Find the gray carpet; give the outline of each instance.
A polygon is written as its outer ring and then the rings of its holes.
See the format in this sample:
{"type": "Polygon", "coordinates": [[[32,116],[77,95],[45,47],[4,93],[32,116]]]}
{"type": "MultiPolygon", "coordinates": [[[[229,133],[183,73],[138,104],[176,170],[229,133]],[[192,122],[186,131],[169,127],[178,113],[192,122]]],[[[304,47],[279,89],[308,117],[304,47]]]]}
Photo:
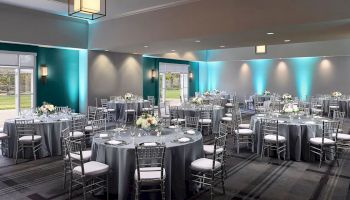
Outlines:
{"type": "MultiPolygon", "coordinates": [[[[296,199],[294,200],[338,199],[350,199],[350,154],[346,152],[342,154],[339,162],[339,167],[332,161],[326,161],[321,169],[318,166],[318,162],[312,163],[289,161],[280,161],[275,158],[267,158],[261,159],[258,155],[250,153],[250,150],[242,148],[240,155],[233,152],[233,141],[231,136],[228,139],[229,155],[227,161],[227,178],[225,181],[226,195],[222,194],[221,186],[219,184],[215,189],[215,199],[229,199],[238,200],[245,199],[254,200],[258,199],[279,200],[296,199]]],[[[0,156],[0,199],[24,199],[40,200],[53,199],[66,199],[68,196],[63,187],[63,164],[60,157],[46,158],[34,161],[21,160],[20,164],[14,165],[12,159],[5,158],[0,156]]],[[[210,192],[206,190],[201,190],[200,192],[192,195],[191,199],[210,199],[210,192]]],[[[74,192],[74,199],[81,199],[81,191],[74,192]]],[[[89,196],[89,199],[105,199],[105,196],[89,196]]],[[[211,142],[212,138],[206,137],[204,142],[211,142]]],[[[116,199],[113,195],[110,199],[116,199]]]]}

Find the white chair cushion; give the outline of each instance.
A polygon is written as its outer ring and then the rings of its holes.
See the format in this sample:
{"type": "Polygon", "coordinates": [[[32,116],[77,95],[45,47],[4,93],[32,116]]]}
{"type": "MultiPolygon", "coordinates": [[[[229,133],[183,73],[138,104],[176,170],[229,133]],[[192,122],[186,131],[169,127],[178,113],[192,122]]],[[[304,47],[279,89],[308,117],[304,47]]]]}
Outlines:
{"type": "Polygon", "coordinates": [[[199,123],[208,124],[212,123],[212,120],[210,119],[199,119],[199,123]]]}
{"type": "MultiPolygon", "coordinates": [[[[161,168],[159,167],[147,167],[143,168],[140,168],[140,179],[143,180],[160,180],[161,178],[161,168]]],[[[135,180],[138,180],[138,172],[136,168],[134,175],[135,180]]],[[[165,170],[163,167],[163,177],[164,179],[166,175],[165,170]]]]}
{"type": "MultiPolygon", "coordinates": [[[[203,149],[206,155],[214,154],[214,145],[203,145],[203,149]]],[[[221,153],[223,150],[223,148],[221,147],[219,148],[217,148],[216,153],[221,153]]]]}
{"type": "Polygon", "coordinates": [[[185,122],[185,119],[179,118],[177,119],[173,119],[170,121],[175,122],[185,122]]]}
{"type": "Polygon", "coordinates": [[[151,111],[153,109],[151,108],[142,108],[142,111],[151,111]]]}
{"type": "Polygon", "coordinates": [[[221,119],[221,120],[226,121],[232,121],[232,118],[230,117],[224,117],[222,118],[221,119]]]}
{"type": "Polygon", "coordinates": [[[125,112],[137,112],[133,109],[127,109],[129,110],[125,110],[125,112]]]}
{"type": "Polygon", "coordinates": [[[317,113],[322,112],[322,110],[317,108],[312,108],[312,112],[316,112],[317,113]]]}
{"type": "MultiPolygon", "coordinates": [[[[338,133],[337,139],[340,140],[350,140],[350,135],[348,134],[338,133]]],[[[332,136],[333,137],[335,138],[336,137],[336,133],[333,133],[332,136]]]]}
{"type": "Polygon", "coordinates": [[[338,106],[329,106],[329,108],[334,109],[338,109],[340,107],[338,106]]]}
{"type": "Polygon", "coordinates": [[[225,116],[230,117],[232,117],[232,113],[226,113],[225,116]]]}
{"type": "Polygon", "coordinates": [[[239,124],[239,128],[242,129],[249,129],[250,128],[250,124],[239,124]]]}
{"type": "Polygon", "coordinates": [[[91,119],[90,121],[89,119],[87,122],[87,125],[91,125],[92,123],[91,119]]]}
{"type": "MultiPolygon", "coordinates": [[[[191,163],[191,168],[192,170],[201,171],[208,171],[212,169],[213,165],[213,160],[211,159],[205,158],[201,158],[196,160],[191,163]]],[[[221,168],[221,163],[217,161],[215,161],[214,168],[214,170],[219,168],[220,166],[221,168]]]]}
{"type": "Polygon", "coordinates": [[[0,132],[3,132],[3,127],[0,127],[0,132]]]}
{"type": "MultiPolygon", "coordinates": [[[[316,145],[321,145],[322,143],[322,137],[315,137],[310,139],[310,143],[316,145]]],[[[330,145],[335,144],[335,141],[332,140],[327,138],[324,138],[324,144],[326,145],[330,145]]]]}
{"type": "MultiPolygon", "coordinates": [[[[92,152],[90,151],[92,150],[85,150],[87,151],[82,151],[82,157],[83,161],[87,161],[90,160],[92,152]]],[[[70,154],[71,159],[80,160],[80,156],[79,154],[71,153],[70,154]]],[[[68,158],[68,155],[65,157],[68,158]]]]}
{"type": "Polygon", "coordinates": [[[93,129],[95,130],[99,127],[95,126],[94,127],[92,126],[86,126],[85,129],[85,131],[92,131],[93,129]]]}
{"type": "Polygon", "coordinates": [[[7,134],[3,133],[0,132],[0,140],[7,139],[9,136],[7,134]]]}
{"type": "Polygon", "coordinates": [[[234,133],[241,135],[249,135],[253,134],[253,130],[249,129],[239,129],[234,131],[236,132],[234,133]]]}
{"type": "Polygon", "coordinates": [[[110,112],[114,112],[115,110],[116,109],[108,108],[107,111],[110,112]]]}
{"type": "MultiPolygon", "coordinates": [[[[276,142],[276,139],[277,141],[276,135],[266,135],[264,136],[264,140],[265,140],[269,142],[276,142]]],[[[278,141],[281,142],[285,142],[286,140],[287,139],[283,136],[278,135],[278,141]]]]}
{"type": "Polygon", "coordinates": [[[70,132],[69,135],[71,137],[75,138],[79,138],[84,136],[84,133],[79,131],[74,131],[74,133],[70,132]]]}
{"type": "MultiPolygon", "coordinates": [[[[90,161],[86,163],[84,163],[84,169],[85,175],[92,176],[96,176],[104,174],[108,172],[109,170],[109,166],[105,164],[98,162],[94,161],[90,161]]],[[[73,169],[73,172],[81,175],[82,173],[82,171],[81,166],[78,166],[73,169]]]]}
{"type": "Polygon", "coordinates": [[[228,107],[232,107],[234,105],[231,103],[226,103],[225,106],[228,107]]]}
{"type": "MultiPolygon", "coordinates": [[[[19,142],[22,143],[26,144],[31,143],[32,143],[32,141],[33,137],[31,136],[23,136],[19,138],[19,142]]],[[[40,141],[42,137],[39,135],[34,135],[34,141],[36,142],[40,141]]]]}

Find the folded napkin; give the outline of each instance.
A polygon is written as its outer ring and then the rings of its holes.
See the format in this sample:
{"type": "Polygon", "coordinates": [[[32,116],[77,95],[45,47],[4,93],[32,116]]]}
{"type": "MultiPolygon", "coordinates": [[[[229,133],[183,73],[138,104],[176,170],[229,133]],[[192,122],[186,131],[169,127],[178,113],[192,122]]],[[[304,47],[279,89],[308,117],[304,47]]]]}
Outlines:
{"type": "Polygon", "coordinates": [[[195,134],[195,131],[193,130],[188,130],[187,133],[190,134],[195,134]]]}
{"type": "Polygon", "coordinates": [[[284,123],[286,122],[282,120],[278,120],[278,123],[284,123]]]}
{"type": "Polygon", "coordinates": [[[122,144],[122,141],[116,140],[111,140],[106,142],[109,144],[116,145],[122,144]]]}
{"type": "Polygon", "coordinates": [[[169,128],[173,129],[177,127],[174,126],[169,126],[169,128]]]}
{"type": "Polygon", "coordinates": [[[156,146],[158,145],[154,142],[146,142],[142,144],[145,146],[156,146]]]}
{"type": "Polygon", "coordinates": [[[190,138],[189,138],[184,137],[177,140],[180,142],[186,142],[190,141],[190,138]]]}
{"type": "Polygon", "coordinates": [[[108,137],[108,134],[100,134],[100,138],[108,137]]]}

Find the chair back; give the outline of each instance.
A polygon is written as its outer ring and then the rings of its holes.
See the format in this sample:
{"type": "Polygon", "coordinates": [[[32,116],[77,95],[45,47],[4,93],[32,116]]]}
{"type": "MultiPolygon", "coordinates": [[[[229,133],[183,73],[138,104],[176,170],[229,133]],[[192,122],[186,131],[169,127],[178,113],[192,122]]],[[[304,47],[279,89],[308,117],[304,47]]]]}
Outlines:
{"type": "Polygon", "coordinates": [[[165,175],[164,172],[164,165],[165,151],[166,147],[164,146],[140,146],[140,145],[135,147],[136,159],[136,165],[138,181],[142,180],[141,179],[140,173],[144,167],[145,168],[152,167],[152,171],[156,172],[160,172],[161,176],[160,180],[164,180],[165,175]]]}
{"type": "Polygon", "coordinates": [[[101,101],[101,107],[106,108],[108,107],[108,99],[103,99],[99,100],[101,101]]]}
{"type": "Polygon", "coordinates": [[[155,103],[155,99],[154,96],[147,96],[147,100],[150,101],[150,102],[153,107],[155,103]]]}
{"type": "Polygon", "coordinates": [[[263,137],[267,135],[272,135],[276,136],[276,141],[278,145],[279,140],[278,142],[278,120],[272,119],[261,119],[261,129],[263,137]]]}
{"type": "Polygon", "coordinates": [[[329,106],[339,106],[339,104],[338,99],[331,99],[329,102],[329,106]]]}
{"type": "Polygon", "coordinates": [[[92,106],[88,106],[88,110],[87,114],[88,112],[88,117],[87,117],[89,121],[95,120],[96,118],[97,107],[92,106]]]}
{"type": "Polygon", "coordinates": [[[213,109],[212,107],[202,107],[200,111],[200,119],[212,119],[212,115],[213,109]]]}
{"type": "Polygon", "coordinates": [[[227,134],[223,134],[225,135],[220,135],[216,137],[215,136],[214,149],[213,160],[212,169],[215,169],[215,161],[219,161],[223,166],[225,162],[226,152],[226,146],[227,134]]]}
{"type": "Polygon", "coordinates": [[[68,106],[56,106],[55,109],[56,112],[68,112],[69,109],[68,106]]]}
{"type": "Polygon", "coordinates": [[[65,127],[67,128],[61,130],[61,143],[62,153],[63,159],[65,159],[68,152],[67,149],[67,144],[66,140],[69,139],[69,135],[70,131],[69,132],[69,127],[65,127]]]}
{"type": "Polygon", "coordinates": [[[77,140],[72,140],[68,138],[65,138],[63,139],[66,146],[68,158],[71,166],[71,169],[73,169],[78,166],[82,167],[81,168],[81,171],[83,177],[85,174],[84,164],[83,155],[82,153],[84,149],[83,141],[77,140]],[[75,155],[75,158],[80,158],[78,159],[72,159],[72,155],[75,155]]]}
{"type": "Polygon", "coordinates": [[[322,122],[323,126],[322,131],[322,145],[324,145],[324,140],[325,138],[333,140],[333,134],[335,134],[335,136],[336,140],[337,140],[339,125],[339,121],[334,121],[336,120],[330,121],[327,120],[322,122]]]}
{"type": "Polygon", "coordinates": [[[110,101],[116,101],[117,100],[117,96],[110,96],[110,101]]]}
{"type": "Polygon", "coordinates": [[[92,123],[92,135],[94,135],[98,133],[106,132],[106,119],[96,119],[98,120],[93,120],[92,123]]]}
{"type": "Polygon", "coordinates": [[[32,141],[34,141],[35,130],[34,127],[34,119],[16,119],[15,122],[15,126],[17,138],[19,138],[23,136],[32,136],[32,141]]]}
{"type": "Polygon", "coordinates": [[[77,115],[79,116],[73,116],[72,119],[72,126],[71,131],[73,132],[77,131],[84,132],[86,124],[86,120],[85,116],[81,115],[77,115]]]}
{"type": "Polygon", "coordinates": [[[185,116],[185,127],[188,128],[195,128],[193,129],[198,130],[199,119],[200,118],[196,117],[185,116]]]}

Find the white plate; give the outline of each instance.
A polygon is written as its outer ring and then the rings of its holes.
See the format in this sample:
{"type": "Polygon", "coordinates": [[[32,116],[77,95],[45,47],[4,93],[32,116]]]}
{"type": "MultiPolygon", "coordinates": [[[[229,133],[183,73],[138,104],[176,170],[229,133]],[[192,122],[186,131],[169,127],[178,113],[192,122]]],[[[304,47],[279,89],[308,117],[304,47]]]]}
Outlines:
{"type": "Polygon", "coordinates": [[[178,139],[179,142],[184,143],[190,141],[190,138],[183,137],[183,138],[178,139]]]}
{"type": "Polygon", "coordinates": [[[260,117],[262,117],[266,115],[264,114],[258,114],[255,116],[260,117]]]}
{"type": "Polygon", "coordinates": [[[108,137],[108,134],[101,134],[99,135],[101,139],[102,138],[108,137]]]}
{"type": "Polygon", "coordinates": [[[188,130],[187,133],[190,134],[195,134],[195,131],[193,130],[188,130]]]}
{"type": "Polygon", "coordinates": [[[171,129],[177,128],[174,126],[169,126],[170,130],[171,129]]]}
{"type": "Polygon", "coordinates": [[[305,124],[317,124],[313,121],[306,121],[305,124]]]}
{"type": "Polygon", "coordinates": [[[122,141],[115,140],[111,140],[106,142],[109,144],[116,145],[122,144],[122,141]]]}
{"type": "Polygon", "coordinates": [[[157,143],[153,142],[146,142],[142,144],[145,146],[157,146],[157,143]]]}

